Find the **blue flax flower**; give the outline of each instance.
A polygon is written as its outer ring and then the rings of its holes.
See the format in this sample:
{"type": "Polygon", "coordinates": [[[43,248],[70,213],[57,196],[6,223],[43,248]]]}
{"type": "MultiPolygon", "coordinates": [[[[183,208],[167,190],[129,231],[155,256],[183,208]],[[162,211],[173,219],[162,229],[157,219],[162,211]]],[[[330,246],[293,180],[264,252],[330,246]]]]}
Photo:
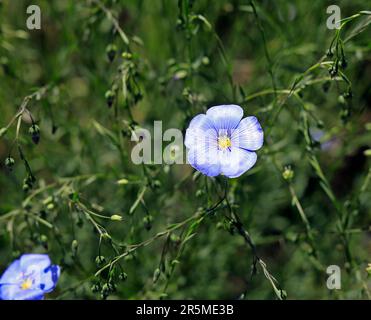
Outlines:
{"type": "Polygon", "coordinates": [[[220,105],[209,108],[205,114],[199,114],[193,118],[186,132],[185,145],[188,150],[188,161],[195,169],[208,176],[216,176],[222,174],[230,178],[238,177],[251,168],[255,163],[257,159],[256,151],[262,147],[264,139],[263,131],[256,117],[250,116],[243,119],[243,109],[237,105],[220,105]]]}
{"type": "Polygon", "coordinates": [[[56,265],[52,265],[49,256],[45,254],[25,254],[11,264],[0,278],[0,300],[40,300],[44,298],[44,294],[52,291],[55,287],[60,275],[60,267],[56,265]]]}

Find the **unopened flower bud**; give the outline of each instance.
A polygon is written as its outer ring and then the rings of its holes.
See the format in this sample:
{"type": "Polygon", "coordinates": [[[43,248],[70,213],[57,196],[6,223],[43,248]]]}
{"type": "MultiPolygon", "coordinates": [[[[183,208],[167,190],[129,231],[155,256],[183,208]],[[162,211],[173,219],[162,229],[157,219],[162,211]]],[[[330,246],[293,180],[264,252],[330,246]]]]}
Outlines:
{"type": "Polygon", "coordinates": [[[124,178],[119,180],[118,179],[117,184],[121,185],[125,185],[128,184],[129,181],[126,179],[124,178]]]}
{"type": "Polygon", "coordinates": [[[282,176],[286,181],[290,181],[292,180],[294,176],[294,172],[291,168],[291,166],[286,166],[284,169],[283,174],[282,172],[282,176]]]}
{"type": "Polygon", "coordinates": [[[115,214],[116,215],[112,215],[111,218],[112,221],[122,221],[123,220],[122,216],[115,214]]]}

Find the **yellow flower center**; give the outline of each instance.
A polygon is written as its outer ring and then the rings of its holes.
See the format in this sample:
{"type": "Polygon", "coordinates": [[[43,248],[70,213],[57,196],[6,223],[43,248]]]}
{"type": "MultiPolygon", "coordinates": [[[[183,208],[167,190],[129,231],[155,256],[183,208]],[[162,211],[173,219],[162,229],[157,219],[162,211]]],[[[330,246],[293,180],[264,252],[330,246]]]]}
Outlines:
{"type": "Polygon", "coordinates": [[[228,148],[232,146],[231,141],[229,137],[225,136],[220,136],[218,139],[218,144],[219,148],[223,150],[228,148]]]}
{"type": "Polygon", "coordinates": [[[22,284],[21,285],[21,289],[23,290],[27,290],[31,288],[32,284],[32,280],[28,278],[29,279],[24,280],[22,284]]]}

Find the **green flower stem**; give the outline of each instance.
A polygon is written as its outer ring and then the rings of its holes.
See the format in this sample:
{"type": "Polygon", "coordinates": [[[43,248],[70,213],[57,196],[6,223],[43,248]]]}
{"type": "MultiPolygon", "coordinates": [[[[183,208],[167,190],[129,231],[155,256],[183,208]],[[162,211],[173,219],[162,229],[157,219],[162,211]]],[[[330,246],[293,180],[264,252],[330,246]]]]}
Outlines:
{"type": "Polygon", "coordinates": [[[90,0],[94,3],[104,12],[108,20],[110,20],[114,26],[114,27],[119,34],[121,38],[125,45],[129,46],[130,41],[129,40],[125,33],[120,26],[117,19],[116,19],[111,11],[107,8],[105,6],[101,1],[97,0],[90,0]]]}

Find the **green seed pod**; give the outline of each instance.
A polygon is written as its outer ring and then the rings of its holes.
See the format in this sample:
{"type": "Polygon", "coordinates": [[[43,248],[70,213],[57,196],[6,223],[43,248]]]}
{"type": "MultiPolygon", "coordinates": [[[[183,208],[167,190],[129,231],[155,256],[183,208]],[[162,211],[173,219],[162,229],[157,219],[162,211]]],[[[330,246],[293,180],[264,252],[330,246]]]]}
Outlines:
{"type": "Polygon", "coordinates": [[[235,231],[235,226],[233,222],[234,221],[228,221],[227,226],[227,230],[231,233],[229,234],[234,235],[236,230],[235,231]]]}
{"type": "Polygon", "coordinates": [[[115,44],[109,44],[106,49],[106,52],[109,62],[113,62],[113,61],[115,57],[117,52],[117,48],[115,44]]]}
{"type": "Polygon", "coordinates": [[[206,56],[205,55],[202,59],[202,64],[207,65],[211,62],[210,61],[208,57],[206,56]]]}
{"type": "Polygon", "coordinates": [[[112,293],[116,291],[116,286],[114,282],[111,281],[107,283],[107,286],[110,293],[112,293]]]}
{"type": "Polygon", "coordinates": [[[108,283],[105,283],[102,288],[102,292],[108,293],[110,290],[108,283]]]}
{"type": "Polygon", "coordinates": [[[93,293],[98,293],[101,289],[101,287],[99,283],[96,283],[92,285],[91,290],[93,293]]]}
{"type": "Polygon", "coordinates": [[[23,182],[23,186],[22,187],[23,191],[28,192],[32,187],[31,183],[30,183],[29,179],[25,178],[23,182]]]}
{"type": "Polygon", "coordinates": [[[350,111],[349,109],[345,109],[341,111],[340,114],[340,118],[344,124],[347,123],[350,117],[350,111]]]}
{"type": "Polygon", "coordinates": [[[280,290],[280,295],[282,300],[285,300],[287,297],[287,292],[284,290],[280,289],[279,292],[280,290]]]}
{"type": "Polygon", "coordinates": [[[44,244],[47,243],[48,239],[49,238],[45,235],[44,234],[40,235],[40,242],[44,244]]]}
{"type": "Polygon", "coordinates": [[[78,249],[78,242],[77,240],[73,240],[71,244],[71,249],[73,257],[74,256],[76,256],[78,249]]]}
{"type": "Polygon", "coordinates": [[[156,179],[157,180],[153,180],[151,183],[151,186],[156,189],[160,188],[161,187],[161,183],[160,181],[156,179]]]}
{"type": "Polygon", "coordinates": [[[119,275],[119,280],[124,281],[126,281],[127,277],[128,277],[126,273],[125,272],[121,272],[119,275]]]}
{"type": "Polygon", "coordinates": [[[101,293],[101,297],[104,301],[108,296],[110,291],[109,287],[107,283],[106,283],[102,286],[101,293]]]}
{"type": "Polygon", "coordinates": [[[333,53],[331,49],[328,49],[326,53],[326,56],[330,58],[331,57],[333,56],[333,53]]]}
{"type": "Polygon", "coordinates": [[[158,280],[161,273],[161,270],[158,268],[156,268],[154,272],[153,279],[153,283],[156,283],[158,280]]]}
{"type": "Polygon", "coordinates": [[[41,245],[46,249],[48,249],[48,237],[46,235],[42,234],[41,236],[40,234],[39,240],[41,245]]]}
{"type": "Polygon", "coordinates": [[[103,256],[97,256],[95,260],[96,265],[99,267],[103,265],[106,261],[105,257],[103,256]]]}
{"type": "Polygon", "coordinates": [[[179,243],[181,240],[179,236],[173,233],[170,235],[170,240],[175,243],[179,243]]]}
{"type": "Polygon", "coordinates": [[[112,107],[113,103],[114,103],[115,95],[113,91],[109,90],[105,93],[105,97],[106,99],[107,105],[109,108],[112,107]]]}
{"type": "Polygon", "coordinates": [[[143,223],[146,229],[146,230],[150,230],[152,227],[153,217],[150,215],[148,215],[143,218],[143,223]]]}
{"type": "Polygon", "coordinates": [[[29,128],[29,134],[31,135],[32,139],[35,144],[38,144],[40,139],[40,129],[38,125],[34,124],[29,128]]]}
{"type": "Polygon", "coordinates": [[[5,161],[5,165],[9,170],[13,170],[12,169],[15,163],[15,160],[11,157],[10,156],[6,158],[5,161]]]}
{"type": "Polygon", "coordinates": [[[132,58],[132,54],[128,52],[123,52],[122,55],[123,60],[124,59],[131,60],[132,58]]]}
{"type": "Polygon", "coordinates": [[[329,73],[332,78],[336,76],[338,72],[337,67],[336,65],[329,68],[329,73]]]}

